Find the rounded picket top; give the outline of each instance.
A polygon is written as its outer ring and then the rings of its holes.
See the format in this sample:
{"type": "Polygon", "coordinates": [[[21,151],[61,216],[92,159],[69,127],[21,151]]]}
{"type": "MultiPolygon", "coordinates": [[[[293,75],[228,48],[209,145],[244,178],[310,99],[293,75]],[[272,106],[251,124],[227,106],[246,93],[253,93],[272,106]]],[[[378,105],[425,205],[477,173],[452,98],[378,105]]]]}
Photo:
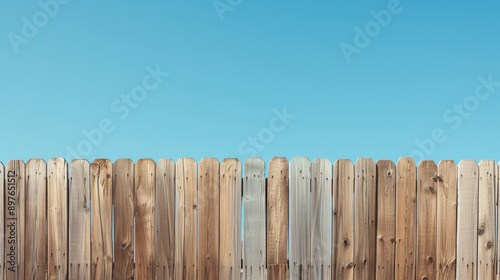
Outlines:
{"type": "Polygon", "coordinates": [[[90,162],[86,159],[74,159],[70,162],[70,166],[72,164],[81,164],[88,163],[90,166],[90,162]]]}
{"type": "Polygon", "coordinates": [[[150,158],[142,158],[144,159],[139,159],[136,164],[142,163],[143,164],[147,164],[145,163],[152,164],[156,164],[154,160],[150,158]]]}
{"type": "Polygon", "coordinates": [[[296,157],[292,158],[292,161],[291,159],[290,164],[295,163],[303,163],[307,162],[311,163],[311,162],[308,157],[304,157],[300,156],[302,157],[296,157]]]}
{"type": "Polygon", "coordinates": [[[445,166],[457,166],[457,165],[454,160],[441,160],[440,162],[439,160],[438,167],[439,167],[443,165],[443,166],[447,165],[445,166]]]}
{"type": "Polygon", "coordinates": [[[418,165],[417,167],[419,168],[430,167],[437,167],[436,163],[432,160],[421,160],[418,165]]]}
{"type": "Polygon", "coordinates": [[[215,164],[215,163],[219,164],[219,160],[218,162],[217,158],[213,157],[206,157],[205,159],[205,157],[201,159],[199,163],[201,163],[210,164],[208,163],[215,164]]]}
{"type": "Polygon", "coordinates": [[[477,167],[477,161],[472,159],[468,159],[470,160],[461,160],[458,165],[461,166],[469,166],[476,165],[477,167]]]}
{"type": "Polygon", "coordinates": [[[481,160],[479,164],[480,167],[484,167],[495,166],[496,164],[497,163],[493,160],[481,160]]]}
{"type": "MultiPolygon", "coordinates": [[[[313,160],[312,164],[315,165],[328,165],[332,166],[332,164],[329,159],[325,158],[317,158],[313,160]]],[[[352,162],[351,163],[352,165],[352,162]]]]}
{"type": "Polygon", "coordinates": [[[355,163],[355,165],[363,164],[370,165],[370,164],[374,165],[376,164],[374,160],[371,158],[358,158],[355,163]]]}
{"type": "Polygon", "coordinates": [[[265,166],[265,161],[260,157],[250,157],[245,160],[244,165],[245,169],[248,166],[254,166],[256,167],[265,166]]]}
{"type": "Polygon", "coordinates": [[[416,163],[413,157],[402,157],[397,161],[397,165],[402,164],[408,165],[412,165],[416,166],[416,163]]]}
{"type": "Polygon", "coordinates": [[[132,160],[129,158],[122,158],[115,160],[114,164],[119,163],[123,164],[124,163],[128,163],[132,162],[130,163],[134,164],[132,160]]]}

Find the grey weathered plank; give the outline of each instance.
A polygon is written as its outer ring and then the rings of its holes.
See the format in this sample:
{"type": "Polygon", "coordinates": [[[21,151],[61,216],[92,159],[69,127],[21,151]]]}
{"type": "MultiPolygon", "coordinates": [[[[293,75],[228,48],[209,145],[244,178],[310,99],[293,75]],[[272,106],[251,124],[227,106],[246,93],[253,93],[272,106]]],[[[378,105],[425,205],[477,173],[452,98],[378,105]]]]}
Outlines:
{"type": "Polygon", "coordinates": [[[310,235],[311,241],[311,279],[332,279],[331,257],[332,255],[331,246],[332,206],[332,163],[327,159],[315,159],[312,164],[311,171],[311,231],[310,235]]]}
{"type": "Polygon", "coordinates": [[[479,170],[478,213],[478,266],[477,279],[481,279],[490,280],[496,278],[495,265],[495,249],[496,245],[495,236],[496,227],[495,216],[495,187],[496,163],[492,160],[482,160],[479,165],[479,170]]]}
{"type": "Polygon", "coordinates": [[[68,236],[69,278],[71,280],[85,279],[87,280],[91,278],[91,238],[90,187],[91,180],[90,173],[90,163],[86,160],[73,160],[69,165],[69,232],[68,236]]]}
{"type": "Polygon", "coordinates": [[[355,165],[355,184],[354,188],[355,196],[355,216],[354,220],[355,224],[354,247],[354,279],[361,279],[365,280],[374,279],[376,270],[376,238],[377,230],[376,226],[377,214],[377,197],[376,174],[376,165],[372,158],[359,158],[355,165]]]}
{"type": "Polygon", "coordinates": [[[478,195],[478,186],[479,182],[478,173],[478,164],[473,160],[464,160],[459,163],[458,173],[457,216],[457,279],[472,280],[477,279],[477,233],[478,195]]]}
{"type": "MultiPolygon", "coordinates": [[[[290,279],[297,280],[301,279],[304,280],[310,279],[311,253],[310,222],[310,204],[311,176],[311,163],[307,157],[294,157],[290,163],[289,174],[289,237],[291,241],[289,245],[289,269],[290,279]]],[[[326,265],[331,266],[331,262],[326,265]]],[[[331,210],[329,214],[331,217],[331,210]]]]}
{"type": "Polygon", "coordinates": [[[266,199],[265,176],[265,162],[260,158],[249,158],[244,162],[243,191],[244,225],[243,242],[244,246],[243,255],[243,279],[266,279],[266,199]]]}
{"type": "Polygon", "coordinates": [[[174,259],[175,237],[175,163],[170,159],[160,159],[156,165],[156,208],[155,206],[156,215],[155,219],[156,223],[156,274],[155,276],[157,280],[169,280],[174,279],[174,259]]]}

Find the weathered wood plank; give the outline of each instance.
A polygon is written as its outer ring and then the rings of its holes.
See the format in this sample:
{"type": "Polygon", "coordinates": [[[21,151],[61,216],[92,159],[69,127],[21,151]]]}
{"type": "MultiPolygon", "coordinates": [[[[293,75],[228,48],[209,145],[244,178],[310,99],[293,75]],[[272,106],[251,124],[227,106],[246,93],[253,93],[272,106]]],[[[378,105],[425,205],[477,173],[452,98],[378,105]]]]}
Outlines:
{"type": "Polygon", "coordinates": [[[388,160],[381,160],[376,163],[377,181],[378,188],[377,193],[378,202],[377,207],[377,236],[376,259],[376,279],[381,280],[403,279],[405,278],[395,278],[395,256],[396,244],[395,245],[396,230],[396,167],[392,161],[388,160]]]}
{"type": "Polygon", "coordinates": [[[334,256],[334,271],[335,279],[353,279],[354,253],[353,243],[354,237],[354,165],[350,160],[344,159],[339,159],[334,164],[333,196],[334,230],[334,241],[333,245],[335,249],[334,256]]]}
{"type": "Polygon", "coordinates": [[[156,215],[155,219],[156,223],[156,276],[155,274],[157,280],[172,280],[174,276],[174,263],[175,227],[175,163],[170,159],[161,159],[156,166],[156,215]]]}
{"type": "Polygon", "coordinates": [[[418,165],[417,176],[417,244],[416,275],[416,279],[421,279],[436,280],[436,268],[435,264],[436,256],[436,225],[437,191],[438,184],[437,171],[437,165],[432,161],[425,160],[418,165]]]}
{"type": "Polygon", "coordinates": [[[219,279],[219,212],[220,208],[219,201],[220,187],[219,189],[220,171],[220,165],[216,158],[203,158],[198,165],[198,198],[199,202],[198,207],[199,232],[198,259],[198,279],[219,279]]]}
{"type": "Polygon", "coordinates": [[[18,160],[14,160],[8,162],[5,168],[5,252],[5,279],[24,279],[24,233],[25,226],[23,218],[25,214],[25,162],[18,160]]]}
{"type": "Polygon", "coordinates": [[[288,270],[287,264],[271,264],[273,265],[269,265],[268,274],[268,280],[282,280],[289,279],[288,270]]]}
{"type": "Polygon", "coordinates": [[[112,163],[107,159],[96,159],[91,165],[91,208],[92,206],[91,217],[92,225],[91,229],[92,235],[91,234],[92,279],[112,279],[113,252],[112,243],[112,163]]]}
{"type": "Polygon", "coordinates": [[[477,235],[478,195],[478,187],[479,183],[478,172],[478,164],[473,160],[464,160],[460,162],[458,169],[458,187],[457,202],[458,202],[457,211],[457,279],[470,279],[475,280],[477,273],[477,235]]]}
{"type": "Polygon", "coordinates": [[[327,159],[315,159],[312,164],[311,171],[311,231],[310,235],[311,241],[311,279],[332,279],[331,257],[332,255],[331,246],[332,208],[332,163],[327,159]]]}
{"type": "Polygon", "coordinates": [[[438,182],[437,205],[437,264],[437,279],[440,280],[455,279],[456,271],[456,235],[457,203],[457,165],[452,161],[441,161],[438,166],[438,182]]]}
{"type": "Polygon", "coordinates": [[[48,182],[47,186],[48,208],[48,279],[66,279],[68,276],[68,215],[68,164],[62,157],[55,159],[51,159],[48,164],[48,182]]]}
{"type": "Polygon", "coordinates": [[[413,158],[402,158],[397,162],[396,181],[396,199],[397,203],[396,207],[396,240],[395,263],[395,279],[415,280],[415,236],[416,196],[416,165],[413,158]]]}
{"type": "Polygon", "coordinates": [[[365,280],[374,279],[376,274],[376,241],[377,229],[376,225],[377,217],[377,196],[376,173],[376,165],[372,158],[359,158],[355,165],[355,179],[354,183],[355,203],[355,216],[354,220],[355,224],[354,241],[354,279],[361,279],[365,280]]]}
{"type": "Polygon", "coordinates": [[[113,279],[133,279],[134,275],[134,164],[131,159],[118,159],[113,163],[112,170],[113,181],[112,184],[113,189],[114,211],[114,254],[113,279]]]}
{"type": "Polygon", "coordinates": [[[288,221],[288,184],[289,164],[285,157],[275,157],[269,162],[268,171],[267,205],[267,265],[278,264],[287,264],[287,243],[288,221]]]}
{"type": "Polygon", "coordinates": [[[265,162],[260,158],[249,158],[244,162],[243,190],[244,226],[243,241],[244,239],[243,262],[243,279],[266,279],[266,275],[267,271],[266,266],[266,199],[265,176],[265,162]]]}
{"type": "Polygon", "coordinates": [[[220,254],[219,279],[240,279],[241,267],[241,215],[242,179],[241,162],[236,159],[224,159],[220,165],[220,254]]]}
{"type": "Polygon", "coordinates": [[[27,162],[26,167],[26,201],[25,205],[26,221],[25,264],[25,270],[24,274],[26,279],[45,279],[47,271],[47,222],[46,218],[47,204],[47,163],[41,159],[32,159],[27,162]]]}
{"type": "Polygon", "coordinates": [[[176,203],[177,207],[175,235],[175,266],[174,271],[175,279],[196,279],[197,265],[197,257],[196,253],[197,243],[196,233],[197,229],[197,165],[193,158],[180,158],[176,165],[176,203]]]}
{"type": "Polygon", "coordinates": [[[154,279],[156,270],[155,257],[155,193],[156,165],[154,161],[150,159],[141,159],[136,163],[135,170],[135,237],[136,249],[135,253],[136,261],[136,279],[154,279]]]}
{"type": "MultiPolygon", "coordinates": [[[[311,163],[307,157],[294,157],[290,163],[289,186],[289,237],[291,241],[289,245],[289,269],[290,279],[295,280],[306,280],[310,279],[311,253],[310,223],[310,201],[311,179],[311,163]]],[[[332,269],[331,268],[331,263],[326,264],[332,269]]]]}
{"type": "Polygon", "coordinates": [[[68,252],[69,258],[69,280],[75,280],[83,279],[87,280],[91,278],[91,216],[90,186],[91,182],[90,169],[90,163],[86,160],[73,160],[69,165],[69,233],[68,237],[69,241],[69,248],[68,252]]]}
{"type": "Polygon", "coordinates": [[[6,189],[5,186],[5,182],[6,178],[4,177],[5,173],[5,169],[3,164],[4,163],[0,162],[0,280],[3,280],[5,275],[5,244],[6,244],[4,236],[6,236],[5,231],[5,214],[6,212],[4,207],[5,199],[5,193],[6,189]]]}
{"type": "Polygon", "coordinates": [[[496,278],[495,263],[495,249],[496,245],[495,238],[496,227],[495,216],[495,191],[496,183],[495,185],[496,163],[492,160],[482,160],[479,165],[479,187],[478,196],[479,200],[478,205],[478,266],[477,279],[482,279],[489,280],[496,278]]]}

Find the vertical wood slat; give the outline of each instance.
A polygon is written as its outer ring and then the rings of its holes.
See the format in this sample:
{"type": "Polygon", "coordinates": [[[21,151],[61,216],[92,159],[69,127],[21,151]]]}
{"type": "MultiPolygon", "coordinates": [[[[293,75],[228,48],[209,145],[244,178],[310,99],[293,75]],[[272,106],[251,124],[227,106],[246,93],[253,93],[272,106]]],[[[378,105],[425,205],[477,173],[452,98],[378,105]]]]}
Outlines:
{"type": "Polygon", "coordinates": [[[416,199],[416,165],[413,158],[400,158],[397,164],[396,171],[396,199],[397,203],[396,216],[396,237],[395,268],[395,279],[400,279],[415,280],[415,233],[416,199]]]}
{"type": "Polygon", "coordinates": [[[353,243],[354,237],[354,215],[353,211],[354,203],[354,164],[349,160],[341,159],[334,163],[333,197],[334,229],[334,259],[333,264],[335,279],[353,279],[354,253],[353,243]]]}
{"type": "MultiPolygon", "coordinates": [[[[500,208],[499,210],[500,204],[500,163],[494,167],[496,172],[495,174],[496,194],[495,196],[496,200],[496,207],[497,221],[496,219],[497,225],[500,225],[500,208]]],[[[496,280],[500,280],[500,232],[497,228],[497,234],[496,238],[497,242],[496,247],[497,252],[496,259],[496,271],[497,275],[496,280]]]]}
{"type": "Polygon", "coordinates": [[[478,214],[478,266],[477,279],[493,280],[496,276],[495,267],[495,233],[496,229],[495,214],[495,185],[496,163],[492,160],[485,160],[480,162],[479,167],[478,214]]]}
{"type": "Polygon", "coordinates": [[[154,279],[156,270],[155,259],[155,193],[156,165],[154,161],[150,159],[140,159],[135,166],[135,238],[136,269],[135,273],[137,279],[146,279],[150,280],[154,279]]]}
{"type": "Polygon", "coordinates": [[[66,161],[60,157],[56,159],[51,159],[48,164],[48,182],[47,186],[48,208],[48,279],[66,279],[68,275],[68,261],[67,257],[68,247],[68,189],[68,165],[66,161]]]}
{"type": "Polygon", "coordinates": [[[112,163],[107,159],[96,159],[91,165],[91,214],[92,218],[91,235],[92,279],[112,279],[113,254],[112,250],[112,163]]]}
{"type": "Polygon", "coordinates": [[[438,184],[437,173],[437,165],[432,161],[425,160],[418,165],[417,174],[417,240],[416,279],[421,279],[436,280],[436,269],[435,265],[436,255],[436,234],[437,188],[438,184]]]}
{"type": "Polygon", "coordinates": [[[219,279],[239,279],[241,272],[241,199],[242,195],[241,190],[242,175],[241,170],[241,162],[236,159],[224,159],[220,165],[220,256],[219,279]]]}
{"type": "Polygon", "coordinates": [[[311,171],[311,238],[311,262],[312,270],[311,279],[332,279],[331,241],[332,213],[332,165],[330,161],[326,159],[315,159],[312,164],[311,171]]]}
{"type": "Polygon", "coordinates": [[[156,213],[155,219],[156,225],[156,279],[161,280],[172,280],[174,276],[174,268],[175,226],[175,163],[170,159],[160,159],[156,166],[156,205],[155,209],[156,213]]]}
{"type": "Polygon", "coordinates": [[[376,226],[377,216],[377,196],[376,173],[376,165],[372,158],[359,158],[355,165],[355,184],[354,188],[355,192],[355,216],[354,220],[355,224],[354,247],[354,279],[360,279],[365,280],[374,279],[376,274],[376,240],[377,230],[376,226]]]}
{"type": "Polygon", "coordinates": [[[478,203],[478,186],[479,182],[478,175],[478,164],[473,160],[464,160],[460,162],[458,169],[458,187],[457,202],[458,202],[457,215],[457,279],[468,279],[475,280],[477,273],[477,225],[478,203]]]}
{"type": "Polygon", "coordinates": [[[381,160],[376,163],[377,181],[377,231],[376,264],[376,279],[382,280],[401,279],[405,278],[395,278],[395,266],[396,234],[396,167],[392,161],[388,160],[381,160]]]}
{"type": "MultiPolygon", "coordinates": [[[[311,163],[307,157],[294,157],[290,163],[289,186],[289,237],[291,241],[289,245],[289,269],[290,279],[295,280],[305,280],[310,279],[311,254],[310,221],[310,201],[311,179],[311,163]]],[[[327,266],[332,266],[329,262],[327,266]]]]}
{"type": "Polygon", "coordinates": [[[196,233],[197,229],[197,165],[193,158],[180,158],[176,165],[176,194],[177,204],[175,235],[175,258],[174,279],[196,279],[197,266],[196,268],[197,257],[196,253],[197,243],[196,233]]]}
{"type": "MultiPolygon", "coordinates": [[[[265,162],[260,158],[250,158],[245,161],[244,166],[243,187],[244,229],[243,238],[244,242],[243,259],[243,279],[266,279],[266,198],[265,175],[265,162]]],[[[297,238],[297,243],[301,241],[297,238]]]]}
{"type": "Polygon", "coordinates": [[[218,279],[219,275],[219,212],[220,208],[219,201],[220,190],[219,186],[220,174],[220,165],[216,158],[203,158],[198,165],[198,218],[199,222],[198,237],[198,271],[197,275],[198,279],[218,279]]]}
{"type": "Polygon", "coordinates": [[[91,237],[90,186],[91,182],[90,171],[90,163],[86,160],[73,160],[69,165],[69,225],[68,244],[69,272],[69,280],[87,279],[91,279],[91,237]]]}
{"type": "Polygon", "coordinates": [[[437,280],[455,279],[456,271],[456,240],[457,196],[457,165],[452,161],[441,161],[438,166],[438,182],[437,205],[437,260],[436,264],[437,268],[437,280]]]}
{"type": "Polygon", "coordinates": [[[26,279],[46,279],[47,265],[47,222],[46,218],[47,186],[47,164],[42,159],[30,159],[26,165],[26,200],[25,207],[26,218],[25,269],[24,273],[26,279]]]}
{"type": "Polygon", "coordinates": [[[5,213],[7,213],[4,208],[5,198],[6,197],[5,192],[6,191],[5,184],[5,168],[2,162],[0,162],[0,280],[4,280],[5,270],[5,244],[7,244],[5,238],[6,234],[5,233],[5,217],[6,219],[5,213]]]}
{"type": "Polygon", "coordinates": [[[114,243],[113,247],[114,253],[113,278],[117,280],[122,279],[133,279],[134,275],[134,163],[129,159],[117,159],[112,166],[112,173],[113,179],[112,186],[113,190],[114,212],[114,217],[113,221],[114,229],[114,243]]]}

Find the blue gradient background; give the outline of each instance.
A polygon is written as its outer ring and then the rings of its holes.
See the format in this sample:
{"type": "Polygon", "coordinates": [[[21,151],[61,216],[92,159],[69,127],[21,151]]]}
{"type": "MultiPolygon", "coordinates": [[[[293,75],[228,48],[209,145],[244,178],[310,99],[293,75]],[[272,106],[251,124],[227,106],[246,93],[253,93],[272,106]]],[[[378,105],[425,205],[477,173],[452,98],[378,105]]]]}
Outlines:
{"type": "Polygon", "coordinates": [[[27,44],[19,45],[19,53],[15,53],[8,38],[10,32],[21,34],[23,16],[29,19],[41,9],[36,1],[6,0],[0,2],[0,117],[3,123],[0,160],[61,157],[68,157],[67,147],[75,148],[85,137],[81,131],[96,129],[103,118],[111,118],[116,128],[85,157],[91,161],[96,158],[151,158],[155,159],[189,157],[199,160],[203,157],[237,157],[243,161],[251,154],[241,153],[238,148],[250,136],[254,136],[267,127],[274,116],[273,110],[285,108],[296,117],[257,154],[267,161],[275,156],[326,157],[330,159],[368,157],[397,160],[401,156],[408,156],[419,148],[414,141],[429,138],[434,129],[442,127],[448,138],[424,156],[437,161],[444,159],[500,159],[500,113],[500,87],[455,129],[443,117],[443,113],[473,94],[480,76],[487,77],[491,74],[494,81],[500,81],[500,1],[470,1],[438,2],[401,0],[402,13],[393,16],[390,23],[348,64],[339,46],[342,41],[354,45],[355,26],[362,28],[374,18],[369,12],[385,9],[389,1],[244,1],[220,20],[211,1],[93,1],[70,0],[27,44]],[[157,65],[171,75],[122,121],[111,109],[112,102],[142,82],[147,67],[157,65]]]}

